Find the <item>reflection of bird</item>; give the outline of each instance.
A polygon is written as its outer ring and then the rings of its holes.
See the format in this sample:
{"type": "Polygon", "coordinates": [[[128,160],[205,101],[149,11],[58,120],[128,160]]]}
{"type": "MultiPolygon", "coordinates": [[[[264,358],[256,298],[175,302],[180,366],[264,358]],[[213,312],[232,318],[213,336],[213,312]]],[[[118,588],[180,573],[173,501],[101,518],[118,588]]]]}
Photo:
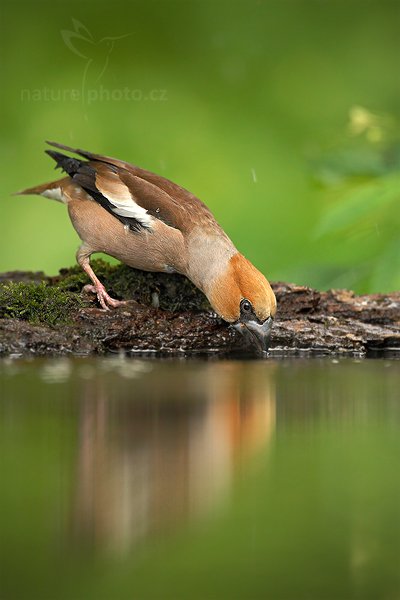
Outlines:
{"type": "Polygon", "coordinates": [[[114,48],[115,41],[125,37],[129,34],[114,37],[106,36],[97,41],[91,33],[82,23],[75,19],[71,19],[75,30],[62,30],[61,34],[64,42],[69,49],[78,56],[86,60],[85,69],[83,79],[83,86],[85,85],[90,69],[93,73],[92,78],[95,84],[101,79],[108,65],[110,56],[114,48]]]}
{"type": "Polygon", "coordinates": [[[232,484],[236,471],[257,453],[267,448],[275,429],[275,365],[252,362],[221,362],[205,363],[194,369],[181,369],[178,364],[168,371],[157,371],[157,378],[152,370],[136,370],[140,364],[120,358],[117,362],[120,374],[126,369],[134,378],[135,397],[132,403],[132,378],[120,376],[116,380],[112,369],[105,374],[97,371],[96,376],[79,383],[76,391],[79,402],[79,433],[76,450],[76,469],[72,488],[74,492],[72,519],[76,540],[80,545],[85,541],[112,552],[126,552],[136,546],[140,540],[172,530],[188,520],[208,515],[220,504],[232,484]],[[118,394],[113,393],[118,380],[118,394]]]}
{"type": "Polygon", "coordinates": [[[276,311],[276,300],[270,285],[264,276],[238,251],[204,204],[189,192],[171,181],[125,162],[57,144],[51,143],[55,147],[75,153],[84,158],[73,158],[53,150],[46,151],[69,176],[63,179],[24,190],[22,194],[39,194],[66,203],[72,223],[83,242],[77,254],[78,262],[93,282],[90,291],[95,292],[102,307],[115,306],[121,303],[111,298],[91,268],[89,260],[93,252],[104,252],[135,268],[150,271],[178,272],[188,277],[207,297],[215,311],[226,321],[232,323],[256,345],[264,351],[267,347],[273,318],[276,311]]]}

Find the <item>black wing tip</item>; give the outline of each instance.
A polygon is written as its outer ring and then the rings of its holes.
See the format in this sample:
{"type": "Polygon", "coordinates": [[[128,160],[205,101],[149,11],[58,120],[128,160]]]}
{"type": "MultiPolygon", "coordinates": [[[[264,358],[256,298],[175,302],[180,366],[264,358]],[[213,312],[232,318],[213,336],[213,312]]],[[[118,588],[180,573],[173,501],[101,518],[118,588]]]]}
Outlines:
{"type": "Polygon", "coordinates": [[[47,154],[53,158],[57,156],[66,156],[61,153],[51,149],[46,149],[45,152],[47,154]]]}
{"type": "Polygon", "coordinates": [[[47,154],[57,163],[55,168],[61,168],[62,164],[63,161],[69,157],[58,152],[54,150],[48,149],[46,149],[45,152],[47,154]]]}
{"type": "Polygon", "coordinates": [[[77,148],[73,148],[69,146],[57,142],[46,140],[45,139],[45,143],[55,148],[69,152],[83,157],[89,159],[93,157],[93,155],[91,152],[87,151],[77,148]]]}
{"type": "Polygon", "coordinates": [[[51,146],[59,149],[68,151],[72,152],[77,153],[77,149],[75,149],[66,145],[62,144],[58,142],[47,140],[45,140],[45,143],[51,146]]]}
{"type": "Polygon", "coordinates": [[[76,158],[71,157],[51,149],[46,149],[45,151],[56,163],[56,168],[61,168],[64,172],[73,177],[81,166],[83,161],[76,158]]]}

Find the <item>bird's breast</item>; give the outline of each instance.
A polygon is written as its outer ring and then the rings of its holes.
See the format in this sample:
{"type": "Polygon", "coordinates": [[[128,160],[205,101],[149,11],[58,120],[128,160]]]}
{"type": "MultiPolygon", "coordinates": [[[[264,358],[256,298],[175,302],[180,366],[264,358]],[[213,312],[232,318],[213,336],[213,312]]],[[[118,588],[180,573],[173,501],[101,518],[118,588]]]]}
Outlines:
{"type": "Polygon", "coordinates": [[[206,294],[212,284],[220,275],[226,271],[230,258],[237,253],[237,250],[232,242],[222,230],[208,231],[199,228],[192,231],[187,241],[188,265],[188,270],[187,275],[196,286],[203,290],[206,294]]]}

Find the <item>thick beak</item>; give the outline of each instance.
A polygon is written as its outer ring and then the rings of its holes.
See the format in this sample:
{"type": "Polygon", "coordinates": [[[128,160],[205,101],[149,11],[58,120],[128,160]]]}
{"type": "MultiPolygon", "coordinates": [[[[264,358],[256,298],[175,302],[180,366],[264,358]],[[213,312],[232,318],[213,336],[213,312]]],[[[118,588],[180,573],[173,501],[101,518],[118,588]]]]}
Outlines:
{"type": "Polygon", "coordinates": [[[266,353],[268,350],[271,332],[273,322],[273,318],[270,317],[261,324],[259,322],[250,320],[245,322],[239,322],[234,324],[234,328],[241,332],[248,340],[251,344],[256,346],[259,351],[266,353]]]}

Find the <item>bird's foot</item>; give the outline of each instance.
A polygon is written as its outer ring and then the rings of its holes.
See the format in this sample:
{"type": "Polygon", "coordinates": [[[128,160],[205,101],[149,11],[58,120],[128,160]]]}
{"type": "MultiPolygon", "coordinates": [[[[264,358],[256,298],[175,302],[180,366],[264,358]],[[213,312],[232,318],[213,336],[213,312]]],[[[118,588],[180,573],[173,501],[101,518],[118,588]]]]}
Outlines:
{"type": "Polygon", "coordinates": [[[84,286],[83,291],[86,292],[95,293],[101,306],[105,310],[110,310],[110,306],[113,308],[126,304],[126,301],[122,301],[111,298],[102,284],[94,285],[89,284],[84,286]]]}

